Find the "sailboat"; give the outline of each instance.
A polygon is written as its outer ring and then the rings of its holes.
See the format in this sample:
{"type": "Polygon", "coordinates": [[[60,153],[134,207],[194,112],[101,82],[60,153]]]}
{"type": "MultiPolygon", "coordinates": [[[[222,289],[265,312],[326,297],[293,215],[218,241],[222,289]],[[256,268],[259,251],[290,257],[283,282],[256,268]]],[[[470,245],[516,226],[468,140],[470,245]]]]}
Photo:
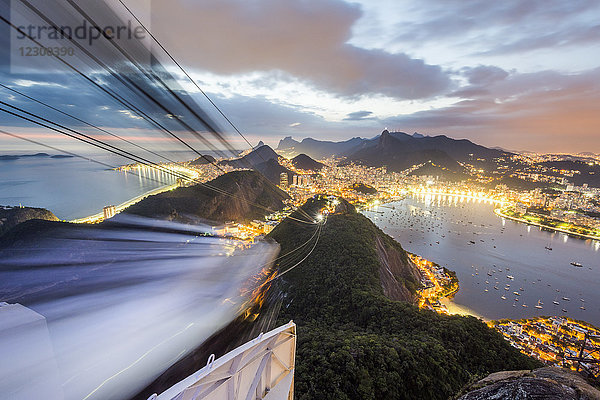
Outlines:
{"type": "Polygon", "coordinates": [[[574,262],[569,263],[572,265],[579,268],[583,267],[583,265],[581,263],[573,261],[574,262]]]}
{"type": "Polygon", "coordinates": [[[535,308],[540,309],[544,308],[542,306],[543,303],[541,303],[541,299],[539,299],[536,306],[535,307],[535,308]]]}

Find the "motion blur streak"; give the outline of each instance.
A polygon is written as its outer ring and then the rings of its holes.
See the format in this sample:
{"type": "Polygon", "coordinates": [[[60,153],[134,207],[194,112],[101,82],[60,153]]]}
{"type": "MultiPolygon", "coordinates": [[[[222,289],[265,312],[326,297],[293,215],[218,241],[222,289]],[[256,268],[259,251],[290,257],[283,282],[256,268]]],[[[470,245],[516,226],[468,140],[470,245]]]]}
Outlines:
{"type": "MultiPolygon", "coordinates": [[[[278,246],[261,242],[255,244],[203,235],[211,228],[120,216],[118,222],[98,226],[57,228],[31,241],[21,240],[0,250],[0,301],[20,303],[45,317],[65,399],[125,399],[137,393],[177,360],[200,345],[209,336],[226,325],[255,301],[256,290],[267,277],[266,271],[278,253],[278,246]]],[[[29,358],[34,366],[39,353],[32,350],[27,355],[16,349],[31,348],[27,343],[20,343],[11,354],[5,354],[5,360],[29,358]]],[[[27,374],[27,371],[14,371],[10,363],[2,362],[0,374],[27,374]]],[[[10,339],[18,344],[19,337],[10,339]]],[[[9,391],[16,388],[0,388],[9,391]]]]}

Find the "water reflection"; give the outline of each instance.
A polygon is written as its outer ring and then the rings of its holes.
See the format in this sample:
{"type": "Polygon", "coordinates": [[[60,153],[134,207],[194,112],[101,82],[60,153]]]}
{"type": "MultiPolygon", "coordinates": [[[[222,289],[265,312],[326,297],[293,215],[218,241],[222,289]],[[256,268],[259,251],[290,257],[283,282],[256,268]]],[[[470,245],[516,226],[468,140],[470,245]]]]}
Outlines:
{"type": "MultiPolygon", "coordinates": [[[[457,305],[465,307],[487,318],[494,319],[503,317],[516,318],[538,315],[566,315],[600,325],[600,293],[596,290],[600,282],[600,260],[598,256],[600,242],[575,238],[562,233],[539,229],[496,216],[493,212],[493,203],[455,196],[439,196],[423,194],[390,204],[374,222],[388,234],[400,241],[404,248],[456,271],[460,281],[461,288],[454,300],[457,305]],[[545,304],[541,309],[533,307],[540,301],[545,304]],[[582,268],[574,267],[571,262],[582,263],[582,268]],[[553,300],[558,295],[559,305],[554,305],[553,300]],[[585,300],[585,310],[581,309],[581,299],[585,300]],[[562,296],[572,301],[562,301],[562,296]]],[[[375,213],[364,212],[369,217],[374,219],[375,213]]]]}

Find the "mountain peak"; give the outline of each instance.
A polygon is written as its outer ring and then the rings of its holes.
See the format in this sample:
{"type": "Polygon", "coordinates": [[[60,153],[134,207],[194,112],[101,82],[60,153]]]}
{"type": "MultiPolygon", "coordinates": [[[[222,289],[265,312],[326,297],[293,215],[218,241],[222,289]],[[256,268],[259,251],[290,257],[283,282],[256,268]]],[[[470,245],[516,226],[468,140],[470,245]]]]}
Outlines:
{"type": "Polygon", "coordinates": [[[294,166],[299,169],[317,171],[323,168],[324,164],[316,161],[309,156],[305,154],[299,154],[298,156],[294,157],[291,161],[294,166]]]}
{"type": "Polygon", "coordinates": [[[283,139],[281,139],[278,145],[277,149],[281,150],[289,148],[294,147],[300,144],[300,143],[292,138],[292,136],[288,136],[283,139]]]}
{"type": "Polygon", "coordinates": [[[384,147],[389,145],[390,135],[389,131],[386,129],[384,130],[383,130],[379,138],[378,145],[378,147],[384,147]]]}

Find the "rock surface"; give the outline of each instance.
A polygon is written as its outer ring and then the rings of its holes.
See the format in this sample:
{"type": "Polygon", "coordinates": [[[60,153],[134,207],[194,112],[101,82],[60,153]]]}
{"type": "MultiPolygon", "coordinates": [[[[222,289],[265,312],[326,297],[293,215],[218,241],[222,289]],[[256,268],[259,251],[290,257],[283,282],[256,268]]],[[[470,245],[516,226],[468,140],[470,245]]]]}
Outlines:
{"type": "Polygon", "coordinates": [[[531,399],[560,400],[600,400],[600,391],[588,384],[583,377],[573,371],[555,367],[545,367],[536,370],[506,371],[494,373],[472,385],[469,392],[459,398],[459,400],[482,400],[486,399],[503,400],[527,400],[531,399]]]}

